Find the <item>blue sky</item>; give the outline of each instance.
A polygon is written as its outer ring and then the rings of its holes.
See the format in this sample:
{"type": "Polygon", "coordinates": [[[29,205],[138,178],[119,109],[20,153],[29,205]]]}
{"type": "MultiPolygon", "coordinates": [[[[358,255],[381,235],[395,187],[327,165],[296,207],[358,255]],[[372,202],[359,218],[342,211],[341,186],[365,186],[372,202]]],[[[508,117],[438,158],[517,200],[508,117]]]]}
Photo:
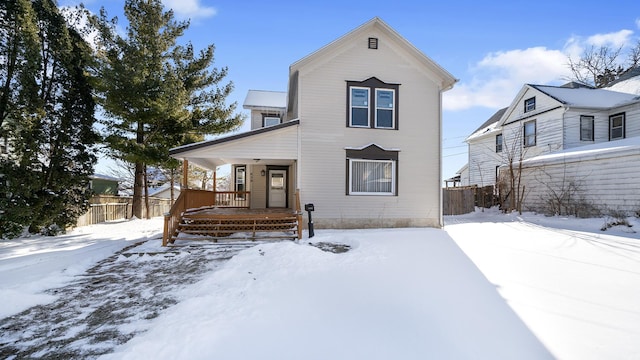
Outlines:
{"type": "MultiPolygon", "coordinates": [[[[327,0],[320,2],[311,1],[197,0],[163,0],[165,7],[173,9],[178,19],[191,19],[191,26],[182,40],[191,41],[198,50],[211,43],[216,45],[216,65],[229,67],[228,79],[234,83],[235,89],[229,101],[238,103],[239,112],[247,90],[252,89],[286,91],[289,65],[376,16],[382,19],[415,46],[460,80],[455,87],[443,95],[443,178],[453,176],[467,161],[465,138],[499,108],[508,106],[524,83],[560,85],[570,76],[567,66],[567,55],[577,58],[584,49],[592,45],[633,46],[640,40],[640,2],[624,0],[594,1],[527,1],[491,2],[458,0],[454,2],[354,0],[344,1],[327,0]]],[[[124,0],[90,0],[83,3],[89,10],[97,12],[103,5],[110,16],[118,16],[125,27],[122,11],[124,0]]],[[[76,0],[59,0],[61,6],[77,4],[76,0]]]]}

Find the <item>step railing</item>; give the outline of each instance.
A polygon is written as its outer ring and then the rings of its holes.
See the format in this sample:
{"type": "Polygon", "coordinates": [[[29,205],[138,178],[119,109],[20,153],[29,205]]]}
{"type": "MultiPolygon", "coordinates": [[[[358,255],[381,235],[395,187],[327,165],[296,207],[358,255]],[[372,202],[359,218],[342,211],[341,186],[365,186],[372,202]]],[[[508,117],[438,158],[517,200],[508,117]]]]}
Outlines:
{"type": "Polygon", "coordinates": [[[250,200],[250,192],[246,191],[242,192],[234,192],[230,191],[216,192],[204,190],[183,189],[168,213],[165,214],[163,234],[162,246],[166,246],[170,242],[172,237],[177,230],[183,213],[188,209],[194,209],[217,206],[222,207],[249,208],[250,200]]]}

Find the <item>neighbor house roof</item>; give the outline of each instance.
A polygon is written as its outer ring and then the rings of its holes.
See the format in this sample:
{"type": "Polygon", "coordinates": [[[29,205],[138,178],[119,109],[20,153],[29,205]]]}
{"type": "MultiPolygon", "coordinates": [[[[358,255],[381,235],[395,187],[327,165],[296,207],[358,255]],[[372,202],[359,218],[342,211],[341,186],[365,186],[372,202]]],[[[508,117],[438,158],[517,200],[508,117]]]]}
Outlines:
{"type": "Polygon", "coordinates": [[[640,66],[629,70],[618,79],[610,84],[606,89],[610,90],[615,91],[640,95],[640,66]]]}
{"type": "Polygon", "coordinates": [[[501,109],[500,109],[495,113],[486,121],[473,132],[466,140],[469,140],[477,137],[494,131],[495,130],[499,130],[498,126],[498,122],[502,117],[508,108],[506,107],[501,109]]]}
{"type": "Polygon", "coordinates": [[[286,108],[287,97],[287,93],[278,91],[254,90],[249,90],[243,104],[243,108],[248,109],[261,108],[275,108],[282,109],[286,108]]]}
{"type": "Polygon", "coordinates": [[[98,173],[94,173],[94,174],[89,176],[90,179],[96,179],[112,181],[117,181],[117,182],[121,181],[121,179],[106,175],[98,173]]]}
{"type": "Polygon", "coordinates": [[[538,85],[530,85],[528,85],[548,95],[566,106],[574,107],[600,109],[608,109],[625,105],[640,101],[640,96],[633,94],[625,93],[602,89],[580,88],[570,88],[554,86],[538,85]]]}

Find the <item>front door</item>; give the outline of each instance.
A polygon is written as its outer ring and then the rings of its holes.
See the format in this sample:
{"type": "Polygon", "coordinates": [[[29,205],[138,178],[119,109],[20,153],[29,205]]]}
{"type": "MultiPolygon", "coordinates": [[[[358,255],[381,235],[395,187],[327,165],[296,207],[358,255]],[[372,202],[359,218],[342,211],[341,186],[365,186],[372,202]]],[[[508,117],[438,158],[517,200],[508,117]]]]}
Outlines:
{"type": "Polygon", "coordinates": [[[286,190],[287,178],[286,180],[287,170],[268,170],[268,208],[282,208],[287,207],[287,188],[286,190]]]}

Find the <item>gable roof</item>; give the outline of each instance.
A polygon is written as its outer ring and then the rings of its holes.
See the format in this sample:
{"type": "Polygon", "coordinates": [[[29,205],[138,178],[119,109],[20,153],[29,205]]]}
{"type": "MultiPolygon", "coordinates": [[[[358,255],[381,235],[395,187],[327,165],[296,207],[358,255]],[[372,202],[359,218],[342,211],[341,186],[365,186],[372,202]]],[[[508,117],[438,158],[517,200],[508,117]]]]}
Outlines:
{"type": "Polygon", "coordinates": [[[465,141],[478,137],[485,134],[495,132],[492,130],[499,130],[498,123],[508,108],[509,107],[507,107],[500,109],[495,113],[486,121],[475,130],[465,141]]]}
{"type": "Polygon", "coordinates": [[[528,85],[551,97],[566,106],[585,108],[602,109],[608,109],[625,105],[640,101],[640,96],[608,90],[581,87],[579,88],[571,88],[554,86],[538,85],[528,85]]]}
{"type": "Polygon", "coordinates": [[[424,66],[439,77],[441,81],[440,86],[443,91],[451,89],[458,80],[456,78],[409,42],[378,17],[375,17],[367,22],[334,41],[328,44],[305,57],[293,63],[290,67],[290,73],[293,73],[306,65],[315,61],[319,58],[366,32],[373,28],[377,29],[391,38],[398,44],[417,59],[424,66]]]}
{"type": "Polygon", "coordinates": [[[286,108],[287,97],[287,93],[278,91],[254,90],[249,90],[243,104],[243,109],[254,109],[273,108],[282,109],[286,108]]]}

